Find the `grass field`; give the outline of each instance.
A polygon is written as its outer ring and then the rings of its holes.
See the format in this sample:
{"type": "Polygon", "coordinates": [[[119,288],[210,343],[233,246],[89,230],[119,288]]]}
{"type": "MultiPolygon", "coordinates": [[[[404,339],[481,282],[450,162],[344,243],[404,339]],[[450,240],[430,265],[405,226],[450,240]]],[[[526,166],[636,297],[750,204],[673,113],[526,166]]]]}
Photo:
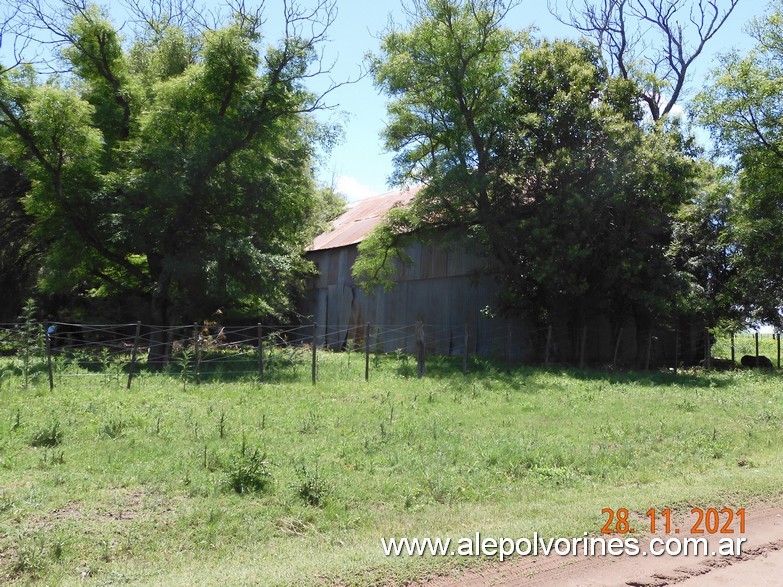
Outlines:
{"type": "Polygon", "coordinates": [[[641,516],[651,507],[725,506],[750,508],[783,499],[783,381],[779,375],[754,373],[618,374],[502,367],[476,362],[467,378],[445,360],[430,362],[426,379],[413,378],[414,365],[405,357],[378,357],[369,383],[364,382],[361,356],[323,354],[319,358],[319,384],[311,386],[305,369],[296,380],[260,384],[241,378],[198,384],[176,375],[140,374],[128,392],[120,371],[78,377],[59,374],[53,393],[40,370],[25,390],[21,378],[7,369],[0,380],[0,581],[51,584],[229,585],[396,584],[478,560],[383,557],[379,538],[395,536],[532,536],[581,536],[584,531],[598,533],[605,519],[600,509],[626,507],[641,516]]]}

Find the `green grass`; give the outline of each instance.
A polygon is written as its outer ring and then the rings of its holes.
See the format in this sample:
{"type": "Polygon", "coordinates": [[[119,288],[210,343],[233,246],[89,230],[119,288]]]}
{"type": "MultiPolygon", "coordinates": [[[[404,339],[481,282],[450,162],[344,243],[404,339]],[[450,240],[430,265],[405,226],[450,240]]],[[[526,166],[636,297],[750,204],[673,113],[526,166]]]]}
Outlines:
{"type": "Polygon", "coordinates": [[[311,386],[307,363],[293,364],[263,385],[239,375],[198,385],[179,376],[141,372],[128,392],[123,374],[110,372],[83,376],[64,370],[55,376],[56,389],[50,393],[45,373],[36,372],[26,390],[19,374],[7,369],[0,380],[0,581],[49,584],[234,585],[391,584],[473,563],[455,558],[384,558],[379,538],[394,536],[532,536],[580,536],[586,531],[598,533],[605,520],[600,509],[626,507],[640,517],[651,507],[724,506],[752,508],[762,502],[780,503],[783,477],[783,387],[780,375],[749,372],[666,374],[608,374],[586,371],[546,371],[527,368],[505,369],[476,360],[468,377],[460,374],[461,361],[432,360],[424,380],[414,379],[415,363],[404,357],[376,357],[369,384],[363,381],[364,360],[360,354],[321,354],[318,383],[311,386]]]}
{"type": "MultiPolygon", "coordinates": [[[[743,355],[749,355],[755,357],[755,338],[753,333],[744,332],[735,334],[734,342],[735,354],[735,359],[738,365],[743,355]]],[[[759,354],[768,357],[773,363],[777,368],[777,353],[778,343],[775,337],[772,333],[759,333],[759,354]]],[[[731,340],[730,335],[723,334],[718,336],[712,350],[713,357],[720,358],[731,358],[731,340]]]]}

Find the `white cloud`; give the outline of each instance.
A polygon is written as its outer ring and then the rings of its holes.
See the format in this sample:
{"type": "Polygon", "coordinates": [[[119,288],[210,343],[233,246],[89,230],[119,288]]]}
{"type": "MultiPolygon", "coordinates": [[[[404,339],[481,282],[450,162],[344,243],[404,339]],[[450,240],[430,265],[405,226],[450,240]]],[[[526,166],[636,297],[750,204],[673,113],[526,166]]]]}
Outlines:
{"type": "Polygon", "coordinates": [[[352,177],[342,175],[337,178],[335,189],[339,193],[344,195],[351,202],[374,196],[380,194],[376,190],[359,182],[359,181],[352,177]]]}

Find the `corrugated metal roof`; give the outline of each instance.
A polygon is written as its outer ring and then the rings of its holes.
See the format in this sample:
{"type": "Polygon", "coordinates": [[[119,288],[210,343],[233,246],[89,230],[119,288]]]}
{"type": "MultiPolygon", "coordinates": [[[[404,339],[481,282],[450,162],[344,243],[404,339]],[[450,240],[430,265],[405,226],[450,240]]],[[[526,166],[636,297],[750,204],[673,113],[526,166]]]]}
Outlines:
{"type": "Polygon", "coordinates": [[[419,190],[419,186],[407,190],[395,191],[358,201],[350,204],[346,212],[333,221],[331,230],[316,237],[313,244],[308,250],[313,251],[332,249],[359,243],[379,224],[387,212],[396,205],[407,205],[419,190]]]}

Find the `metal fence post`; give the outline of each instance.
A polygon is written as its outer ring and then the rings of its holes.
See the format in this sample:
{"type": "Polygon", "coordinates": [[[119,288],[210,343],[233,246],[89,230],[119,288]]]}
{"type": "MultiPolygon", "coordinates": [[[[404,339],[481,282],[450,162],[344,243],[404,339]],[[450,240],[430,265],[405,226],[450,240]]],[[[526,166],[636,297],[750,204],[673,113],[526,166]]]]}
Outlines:
{"type": "Polygon", "coordinates": [[[50,391],[54,389],[53,375],[52,368],[52,361],[51,338],[49,321],[47,319],[44,323],[44,331],[46,347],[47,363],[47,367],[50,391]]]}
{"type": "Polygon", "coordinates": [[[371,323],[367,322],[365,328],[365,381],[369,381],[369,369],[370,361],[369,359],[370,355],[370,324],[371,323]]]}
{"type": "Polygon", "coordinates": [[[312,343],[312,363],[311,370],[312,384],[316,385],[317,371],[317,323],[313,322],[312,343]]]}
{"type": "Polygon", "coordinates": [[[196,384],[199,384],[200,380],[201,346],[200,348],[199,331],[198,324],[194,322],[193,329],[194,342],[195,358],[195,365],[194,370],[195,380],[196,384]]]}

